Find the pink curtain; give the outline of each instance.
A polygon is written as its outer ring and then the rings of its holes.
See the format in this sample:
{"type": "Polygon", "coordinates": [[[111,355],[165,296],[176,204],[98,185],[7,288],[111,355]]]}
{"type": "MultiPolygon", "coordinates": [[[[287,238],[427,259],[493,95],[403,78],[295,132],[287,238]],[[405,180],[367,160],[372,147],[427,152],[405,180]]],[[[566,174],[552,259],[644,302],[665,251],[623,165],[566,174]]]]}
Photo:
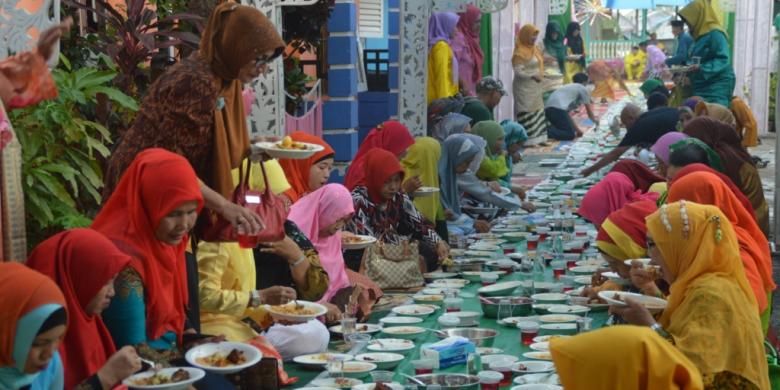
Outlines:
{"type": "Polygon", "coordinates": [[[323,127],[322,120],[322,101],[319,99],[315,101],[304,115],[298,117],[285,113],[285,123],[286,135],[296,131],[302,131],[318,137],[322,137],[322,131],[323,127]]]}

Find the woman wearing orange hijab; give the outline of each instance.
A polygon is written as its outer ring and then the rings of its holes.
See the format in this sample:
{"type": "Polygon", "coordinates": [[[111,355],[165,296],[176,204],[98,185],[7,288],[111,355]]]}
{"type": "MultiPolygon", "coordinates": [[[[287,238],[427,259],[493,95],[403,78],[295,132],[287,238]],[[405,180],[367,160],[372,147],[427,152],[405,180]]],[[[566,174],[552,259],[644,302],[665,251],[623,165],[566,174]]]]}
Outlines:
{"type": "Polygon", "coordinates": [[[314,154],[310,157],[306,159],[280,159],[279,162],[291,187],[285,194],[293,204],[305,195],[318,189],[328,182],[333,165],[335,152],[322,138],[300,131],[289,134],[293,141],[314,144],[322,146],[323,150],[314,154]]]}
{"type": "Polygon", "coordinates": [[[74,229],[57,234],[37,246],[26,262],[27,266],[48,276],[57,283],[65,296],[69,314],[69,328],[59,349],[65,372],[65,388],[70,390],[83,381],[101,388],[115,385],[141,368],[140,362],[134,348],[128,346],[117,352],[112,339],[100,316],[114,294],[113,284],[115,276],[130,262],[130,257],[120,251],[103,235],[91,229],[74,229]]]}
{"type": "Polygon", "coordinates": [[[515,113],[517,120],[526,130],[528,138],[524,145],[533,146],[547,142],[547,123],[544,113],[543,88],[542,83],[544,79],[544,61],[542,52],[536,44],[540,30],[531,24],[522,26],[515,39],[515,46],[512,59],[512,63],[514,71],[513,88],[513,93],[515,97],[515,113]]]}
{"type": "Polygon", "coordinates": [[[43,390],[63,390],[63,369],[60,357],[57,351],[60,341],[65,334],[68,320],[67,306],[62,293],[51,279],[19,263],[0,263],[0,333],[0,388],[12,390],[22,389],[43,390]]]}
{"type": "MultiPolygon", "coordinates": [[[[199,183],[194,171],[185,158],[162,149],[148,149],[138,154],[123,176],[113,194],[95,219],[92,227],[106,236],[123,252],[131,257],[129,265],[120,271],[115,282],[117,296],[102,315],[117,347],[128,345],[138,346],[143,344],[148,348],[139,348],[139,355],[154,355],[153,349],[170,353],[180,346],[186,327],[185,309],[188,303],[187,275],[184,258],[190,232],[203,205],[199,183]]],[[[161,361],[160,356],[150,360],[161,361]]]]}
{"type": "Polygon", "coordinates": [[[739,250],[747,279],[755,296],[765,333],[768,328],[770,310],[771,295],[776,286],[772,276],[772,261],[768,242],[756,222],[752,214],[747,210],[742,205],[729,187],[715,174],[707,172],[694,172],[682,177],[676,177],[669,191],[668,201],[673,202],[684,199],[689,201],[717,206],[729,220],[734,227],[739,245],[739,250]]]}

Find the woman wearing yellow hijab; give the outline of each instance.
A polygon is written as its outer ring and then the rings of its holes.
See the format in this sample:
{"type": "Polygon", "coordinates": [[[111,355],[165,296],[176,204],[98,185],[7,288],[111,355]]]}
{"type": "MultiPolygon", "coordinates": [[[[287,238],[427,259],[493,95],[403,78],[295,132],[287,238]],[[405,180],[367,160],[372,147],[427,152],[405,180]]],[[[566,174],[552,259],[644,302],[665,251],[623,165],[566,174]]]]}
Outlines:
{"type": "Polygon", "coordinates": [[[536,44],[540,30],[535,26],[528,24],[522,27],[516,35],[515,46],[512,59],[514,73],[513,90],[515,105],[515,113],[517,120],[526,130],[529,139],[525,142],[525,146],[535,146],[547,141],[547,127],[544,112],[543,89],[542,84],[544,77],[544,61],[542,52],[536,44]]]}
{"type": "Polygon", "coordinates": [[[700,57],[700,65],[689,74],[692,85],[692,95],[701,97],[709,103],[716,103],[728,108],[734,91],[736,79],[730,60],[730,52],[728,40],[721,19],[722,12],[717,4],[717,0],[694,0],[679,12],[679,16],[686,22],[695,41],[690,54],[691,58],[700,57]]]}
{"type": "Polygon", "coordinates": [[[695,365],[683,354],[667,341],[648,328],[626,325],[618,325],[586,333],[570,338],[554,338],[550,343],[550,349],[561,383],[566,390],[589,390],[598,389],[621,390],[652,389],[675,390],[704,390],[701,375],[695,365]]]}
{"type": "Polygon", "coordinates": [[[717,207],[682,201],[663,206],[647,218],[648,235],[647,246],[652,262],[661,266],[663,277],[671,284],[667,306],[657,323],[646,308],[627,298],[628,307],[611,307],[611,312],[620,315],[631,324],[649,326],[672,343],[696,365],[703,375],[705,386],[716,389],[769,389],[768,371],[763,344],[763,334],[755,300],[743,268],[735,232],[730,222],[717,207]]]}
{"type": "MultiPolygon", "coordinates": [[[[441,145],[436,139],[429,137],[418,137],[413,145],[408,149],[405,157],[401,160],[401,164],[404,170],[404,176],[407,181],[419,178],[421,186],[428,187],[439,188],[438,163],[441,156],[441,145]]],[[[443,230],[438,227],[443,226],[446,233],[446,221],[438,193],[433,196],[421,197],[415,197],[414,202],[417,209],[431,222],[437,225],[437,232],[443,230]]]]}

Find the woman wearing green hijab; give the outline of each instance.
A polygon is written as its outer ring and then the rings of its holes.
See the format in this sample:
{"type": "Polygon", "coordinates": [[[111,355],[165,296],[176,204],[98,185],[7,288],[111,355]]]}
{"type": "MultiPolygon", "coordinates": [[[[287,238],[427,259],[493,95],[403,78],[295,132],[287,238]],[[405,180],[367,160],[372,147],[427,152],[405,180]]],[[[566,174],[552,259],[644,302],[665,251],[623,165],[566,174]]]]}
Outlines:
{"type": "Polygon", "coordinates": [[[504,131],[501,125],[494,121],[483,121],[476,124],[472,129],[472,133],[481,137],[487,142],[485,149],[485,156],[477,172],[477,177],[486,181],[498,181],[505,178],[510,172],[506,159],[506,149],[504,141],[505,137],[504,131]]]}
{"type": "Polygon", "coordinates": [[[658,79],[651,78],[647,80],[640,86],[640,90],[644,95],[645,98],[647,98],[654,93],[661,93],[668,97],[669,95],[669,90],[665,86],[664,82],[658,79]]]}
{"type": "Polygon", "coordinates": [[[559,69],[561,74],[565,77],[566,73],[566,62],[567,48],[563,41],[564,35],[562,34],[560,25],[556,22],[549,22],[546,27],[545,35],[543,40],[544,46],[545,66],[552,68],[556,65],[559,69]],[[551,64],[553,60],[555,63],[551,64]]]}

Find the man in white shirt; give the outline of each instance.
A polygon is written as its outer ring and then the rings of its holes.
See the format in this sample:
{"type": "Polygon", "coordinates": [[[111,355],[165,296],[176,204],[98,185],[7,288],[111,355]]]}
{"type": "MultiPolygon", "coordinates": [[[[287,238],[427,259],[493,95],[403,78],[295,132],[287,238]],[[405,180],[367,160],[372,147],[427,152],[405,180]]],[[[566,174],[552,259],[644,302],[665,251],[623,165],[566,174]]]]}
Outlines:
{"type": "Polygon", "coordinates": [[[586,86],[589,80],[587,75],[583,73],[579,73],[573,76],[574,83],[565,85],[555,90],[549,97],[545,106],[545,114],[546,118],[551,125],[548,129],[548,138],[564,141],[572,140],[576,138],[581,137],[583,133],[568,113],[584,105],[590,120],[597,124],[598,120],[593,113],[590,93],[586,86]]]}

